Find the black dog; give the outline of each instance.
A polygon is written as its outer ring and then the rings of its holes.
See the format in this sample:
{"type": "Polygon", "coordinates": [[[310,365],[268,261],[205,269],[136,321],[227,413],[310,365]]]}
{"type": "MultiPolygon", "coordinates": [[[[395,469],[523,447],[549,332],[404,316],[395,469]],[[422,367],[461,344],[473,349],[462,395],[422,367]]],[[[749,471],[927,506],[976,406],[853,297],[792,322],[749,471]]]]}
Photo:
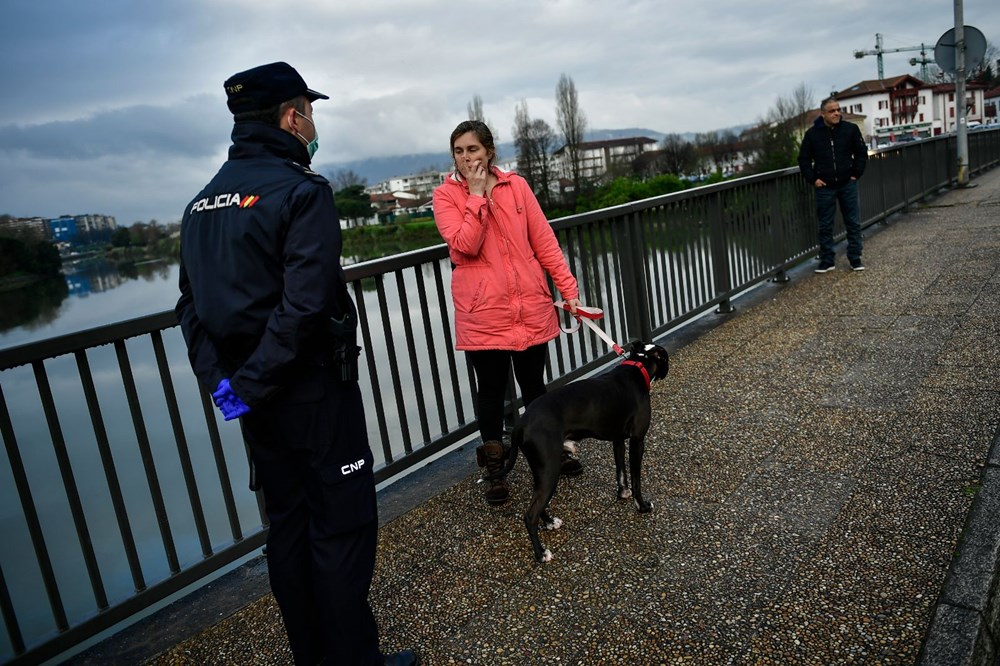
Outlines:
{"type": "Polygon", "coordinates": [[[518,449],[522,450],[533,474],[533,495],[524,518],[537,562],[549,562],[553,554],[541,544],[538,534],[539,525],[547,529],[558,529],[563,521],[548,515],[547,507],[555,491],[560,474],[560,460],[563,449],[575,450],[575,442],[587,437],[613,442],[619,498],[633,498],[640,512],[649,512],[653,505],[643,498],[640,477],[642,459],[645,448],[644,439],[650,425],[650,381],[664,379],[668,372],[669,360],[667,351],[656,345],[633,342],[627,347],[628,359],[608,372],[596,377],[571,383],[550,391],[533,401],[512,433],[512,443],[504,469],[495,478],[505,476],[514,466],[518,449]],[[631,491],[625,469],[625,438],[629,440],[629,465],[631,491]]]}

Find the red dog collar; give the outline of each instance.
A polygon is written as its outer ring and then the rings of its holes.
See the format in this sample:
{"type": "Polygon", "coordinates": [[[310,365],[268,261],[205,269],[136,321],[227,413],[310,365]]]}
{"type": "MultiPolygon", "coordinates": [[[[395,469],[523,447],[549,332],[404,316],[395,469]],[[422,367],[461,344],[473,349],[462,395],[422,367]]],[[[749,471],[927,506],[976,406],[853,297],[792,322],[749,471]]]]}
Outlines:
{"type": "Polygon", "coordinates": [[[622,365],[630,365],[639,368],[645,381],[647,391],[651,391],[651,381],[648,372],[643,364],[640,362],[632,360],[626,360],[622,362],[622,365]]]}

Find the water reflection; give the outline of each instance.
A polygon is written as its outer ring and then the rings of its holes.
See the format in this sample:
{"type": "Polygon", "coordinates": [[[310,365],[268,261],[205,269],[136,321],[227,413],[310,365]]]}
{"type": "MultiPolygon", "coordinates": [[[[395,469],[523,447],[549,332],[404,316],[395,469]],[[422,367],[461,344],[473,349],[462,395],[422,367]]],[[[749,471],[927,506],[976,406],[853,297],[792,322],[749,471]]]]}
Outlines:
{"type": "Polygon", "coordinates": [[[64,264],[63,271],[71,296],[86,297],[93,293],[104,292],[121,286],[128,281],[142,279],[148,283],[166,279],[170,276],[171,268],[175,261],[159,259],[136,262],[129,261],[114,263],[102,259],[74,264],[64,264]]]}
{"type": "MultiPolygon", "coordinates": [[[[63,277],[49,279],[0,293],[0,349],[172,309],[179,295],[177,288],[178,260],[170,258],[139,261],[115,262],[100,257],[62,264],[63,277]],[[106,294],[113,290],[121,290],[116,294],[113,307],[107,307],[111,297],[106,294]],[[76,299],[92,299],[84,308],[76,299]]],[[[390,242],[365,248],[365,252],[356,256],[344,256],[341,263],[345,266],[381,257],[389,254],[417,249],[412,242],[390,242]]]]}
{"type": "Polygon", "coordinates": [[[63,264],[63,277],[32,284],[12,291],[0,293],[0,348],[23,344],[172,309],[177,299],[177,263],[170,260],[116,263],[101,258],[63,264]]]}
{"type": "Polygon", "coordinates": [[[66,279],[55,277],[32,283],[14,290],[0,292],[0,331],[5,331],[22,326],[30,330],[49,324],[60,316],[61,306],[71,292],[66,279]]]}

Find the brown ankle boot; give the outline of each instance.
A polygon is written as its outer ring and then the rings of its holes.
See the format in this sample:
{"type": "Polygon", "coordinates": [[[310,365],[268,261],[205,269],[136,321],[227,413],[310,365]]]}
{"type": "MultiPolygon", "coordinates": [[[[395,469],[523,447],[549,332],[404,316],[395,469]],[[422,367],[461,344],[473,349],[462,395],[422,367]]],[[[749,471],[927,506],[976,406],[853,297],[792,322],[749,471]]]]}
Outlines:
{"type": "MultiPolygon", "coordinates": [[[[476,448],[477,462],[480,467],[485,467],[487,476],[498,473],[503,469],[505,458],[505,452],[502,442],[495,440],[491,440],[476,448]]],[[[509,497],[509,487],[504,478],[494,480],[484,480],[486,487],[484,497],[489,504],[498,505],[507,501],[509,497]]]]}

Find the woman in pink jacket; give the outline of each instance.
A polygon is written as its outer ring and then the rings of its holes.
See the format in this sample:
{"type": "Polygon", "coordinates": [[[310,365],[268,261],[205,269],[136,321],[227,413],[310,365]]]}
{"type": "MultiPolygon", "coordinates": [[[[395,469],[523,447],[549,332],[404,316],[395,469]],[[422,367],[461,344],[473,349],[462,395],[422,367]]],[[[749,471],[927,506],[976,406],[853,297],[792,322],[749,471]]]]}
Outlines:
{"type": "MultiPolygon", "coordinates": [[[[559,335],[559,322],[544,272],[549,274],[573,313],[579,304],[578,287],[555,236],[526,180],[512,173],[505,173],[494,166],[496,152],[492,133],[484,122],[471,120],[460,123],[451,135],[451,150],[457,170],[434,192],[433,202],[436,225],[449,248],[453,265],[452,292],[455,309],[456,348],[465,352],[476,373],[479,425],[483,444],[477,448],[477,463],[491,475],[502,468],[505,452],[502,442],[504,402],[511,363],[526,406],[546,391],[543,374],[548,342],[559,335]]],[[[510,490],[505,480],[488,482],[484,499],[493,505],[507,501],[510,490]]],[[[573,475],[583,472],[579,461],[564,452],[562,473],[573,475]]]]}

